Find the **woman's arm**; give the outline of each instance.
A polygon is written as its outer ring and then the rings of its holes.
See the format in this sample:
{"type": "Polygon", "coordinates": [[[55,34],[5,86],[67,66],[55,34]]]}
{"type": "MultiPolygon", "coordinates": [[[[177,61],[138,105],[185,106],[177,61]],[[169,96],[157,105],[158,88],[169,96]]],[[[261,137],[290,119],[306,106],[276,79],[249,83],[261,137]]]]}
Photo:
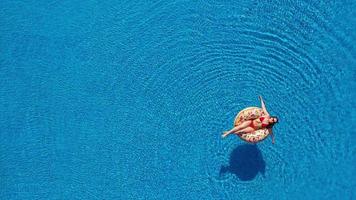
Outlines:
{"type": "Polygon", "coordinates": [[[269,130],[272,140],[272,144],[276,143],[275,142],[275,140],[273,132],[271,128],[267,129],[269,130]]]}
{"type": "Polygon", "coordinates": [[[260,94],[259,98],[261,102],[261,105],[262,109],[267,116],[269,116],[270,115],[266,109],[266,107],[263,99],[261,95],[260,94]]]}

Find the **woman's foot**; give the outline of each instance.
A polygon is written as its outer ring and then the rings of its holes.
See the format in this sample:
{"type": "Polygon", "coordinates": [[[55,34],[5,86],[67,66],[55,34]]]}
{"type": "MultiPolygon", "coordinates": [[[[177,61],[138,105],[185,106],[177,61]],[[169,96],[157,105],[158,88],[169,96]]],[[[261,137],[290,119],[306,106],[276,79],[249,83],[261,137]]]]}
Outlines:
{"type": "Polygon", "coordinates": [[[230,134],[228,131],[224,131],[222,137],[223,138],[224,138],[230,134]]]}

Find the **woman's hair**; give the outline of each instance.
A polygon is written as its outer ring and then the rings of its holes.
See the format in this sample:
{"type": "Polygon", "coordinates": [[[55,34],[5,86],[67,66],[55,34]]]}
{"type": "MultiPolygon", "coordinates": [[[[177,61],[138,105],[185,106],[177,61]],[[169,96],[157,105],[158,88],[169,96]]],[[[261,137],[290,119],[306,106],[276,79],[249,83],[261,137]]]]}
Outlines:
{"type": "Polygon", "coordinates": [[[272,128],[275,124],[279,122],[279,119],[275,116],[270,116],[270,118],[274,118],[278,120],[274,123],[269,124],[266,128],[272,128]]]}
{"type": "Polygon", "coordinates": [[[276,116],[271,116],[269,117],[277,119],[276,123],[280,122],[279,121],[278,117],[276,116]]]}

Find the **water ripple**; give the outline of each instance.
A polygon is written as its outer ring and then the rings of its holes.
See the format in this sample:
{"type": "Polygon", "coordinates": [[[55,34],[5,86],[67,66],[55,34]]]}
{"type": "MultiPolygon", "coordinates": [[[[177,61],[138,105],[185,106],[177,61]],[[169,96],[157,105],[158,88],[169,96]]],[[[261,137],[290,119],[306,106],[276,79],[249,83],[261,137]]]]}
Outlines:
{"type": "MultiPolygon", "coordinates": [[[[266,161],[266,177],[276,175],[275,180],[296,185],[300,177],[312,176],[305,168],[312,168],[311,162],[326,164],[320,158],[339,160],[329,150],[335,148],[335,144],[328,139],[330,132],[335,130],[326,124],[333,123],[324,116],[338,117],[334,110],[339,108],[342,98],[337,83],[342,83],[348,68],[341,68],[329,58],[341,54],[346,58],[354,58],[353,48],[350,44],[351,38],[333,28],[325,14],[318,6],[299,1],[283,11],[276,5],[263,6],[255,2],[241,2],[238,7],[231,1],[207,1],[191,7],[185,12],[179,8],[186,6],[188,2],[167,3],[163,1],[158,1],[137,12],[130,11],[135,5],[123,9],[131,15],[114,24],[130,31],[118,45],[121,54],[126,56],[113,61],[128,68],[121,67],[116,73],[120,82],[109,84],[108,88],[121,87],[119,91],[127,91],[118,98],[126,100],[126,105],[135,105],[137,108],[127,108],[122,114],[131,119],[135,115],[129,112],[143,112],[141,122],[136,125],[143,126],[147,123],[152,130],[156,127],[160,127],[164,133],[173,132],[175,140],[169,136],[151,132],[153,141],[163,138],[168,142],[162,146],[184,152],[190,145],[197,148],[186,150],[196,153],[196,149],[202,147],[197,156],[202,166],[203,185],[211,190],[211,198],[218,199],[239,197],[250,192],[253,187],[258,187],[259,180],[274,182],[263,176],[257,176],[247,182],[243,182],[231,174],[220,175],[221,166],[229,162],[229,154],[238,144],[236,136],[221,141],[221,131],[231,128],[233,120],[238,111],[248,106],[259,105],[256,95],[263,94],[271,113],[280,117],[281,123],[277,125],[275,133],[277,144],[273,147],[265,140],[259,147],[266,161]],[[339,46],[341,50],[333,55],[323,55],[328,51],[332,53],[333,46],[339,46]],[[305,14],[298,14],[295,9],[304,10],[305,14]],[[141,33],[139,38],[131,36],[135,33],[141,33]],[[319,104],[330,108],[319,108],[319,104]],[[322,99],[330,99],[324,103],[322,99]]],[[[335,150],[344,157],[350,155],[340,150],[335,150]]],[[[106,35],[110,37],[117,33],[109,31],[106,35]]],[[[127,126],[134,128],[126,119],[127,126]]],[[[337,141],[343,136],[335,136],[337,141]]],[[[348,145],[341,145],[342,150],[348,145]]],[[[170,156],[179,159],[175,154],[170,156]]],[[[291,189],[286,186],[285,192],[291,189]]],[[[326,170],[320,170],[326,174],[326,170]]]]}

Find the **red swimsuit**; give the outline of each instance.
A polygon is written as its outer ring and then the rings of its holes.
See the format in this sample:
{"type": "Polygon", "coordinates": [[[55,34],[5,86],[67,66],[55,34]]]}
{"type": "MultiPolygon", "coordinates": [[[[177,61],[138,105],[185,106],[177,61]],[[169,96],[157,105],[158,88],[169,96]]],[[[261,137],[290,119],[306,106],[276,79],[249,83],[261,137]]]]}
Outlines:
{"type": "MultiPolygon", "coordinates": [[[[264,124],[263,121],[265,118],[266,117],[260,117],[259,120],[260,120],[262,124],[262,128],[266,128],[269,124],[264,124]]],[[[254,130],[255,129],[259,127],[255,127],[253,121],[252,121],[250,125],[250,128],[251,126],[254,130]]]]}

